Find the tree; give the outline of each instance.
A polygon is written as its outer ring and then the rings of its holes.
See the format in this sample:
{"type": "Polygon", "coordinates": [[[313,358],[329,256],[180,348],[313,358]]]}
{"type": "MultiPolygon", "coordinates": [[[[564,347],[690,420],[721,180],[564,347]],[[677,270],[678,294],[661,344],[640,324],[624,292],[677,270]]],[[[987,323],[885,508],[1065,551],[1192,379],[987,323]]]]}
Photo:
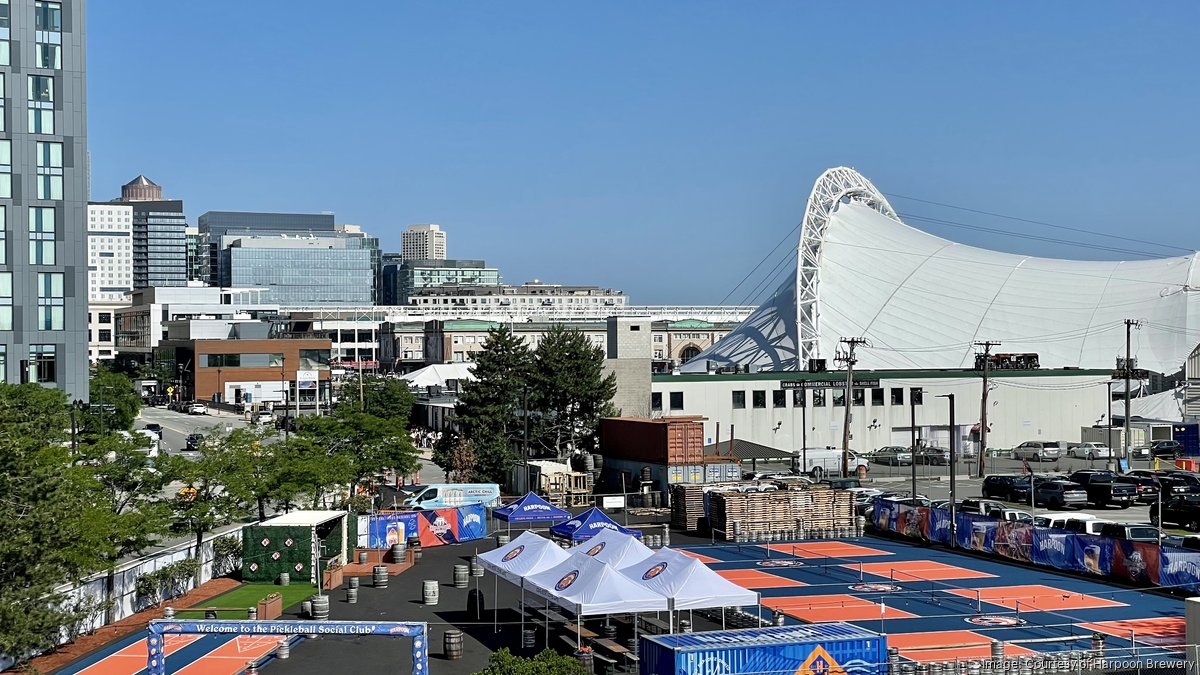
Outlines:
{"type": "Polygon", "coordinates": [[[475,379],[464,383],[455,408],[455,421],[461,434],[468,442],[475,459],[475,473],[480,479],[504,484],[508,472],[519,457],[513,448],[514,442],[521,438],[521,419],[517,412],[524,414],[531,355],[524,342],[505,326],[490,330],[482,350],[476,354],[472,374],[475,379]]]}
{"type": "Polygon", "coordinates": [[[79,424],[86,434],[97,435],[109,430],[130,430],[141,408],[141,398],[134,390],[132,381],[126,376],[101,366],[93,370],[89,386],[90,405],[84,412],[79,424]]]}
{"type": "Polygon", "coordinates": [[[256,506],[259,520],[266,520],[266,504],[275,493],[279,484],[279,476],[283,469],[275,446],[267,441],[276,434],[270,427],[256,426],[235,429],[220,440],[230,459],[230,473],[224,477],[224,486],[229,494],[244,504],[252,504],[256,506]]]}
{"type": "Polygon", "coordinates": [[[474,675],[584,675],[585,671],[582,665],[573,657],[561,655],[552,650],[547,649],[531,658],[515,656],[505,647],[491,654],[486,668],[474,675]]]}
{"type": "Polygon", "coordinates": [[[56,646],[62,627],[75,625],[81,618],[95,612],[96,604],[75,604],[54,592],[57,586],[103,567],[113,553],[107,513],[99,487],[88,468],[71,463],[68,406],[64,393],[34,384],[18,385],[0,384],[0,520],[6,529],[0,539],[0,652],[21,660],[34,651],[56,646]]]}
{"type": "Polygon", "coordinates": [[[169,458],[181,479],[189,487],[174,499],[174,529],[195,534],[196,551],[200,550],[204,535],[248,513],[247,504],[225,487],[243,467],[243,459],[237,447],[238,441],[229,442],[228,436],[209,435],[200,446],[197,461],[189,461],[177,456],[169,458]]]}
{"type": "Polygon", "coordinates": [[[285,443],[275,444],[274,448],[280,469],[274,497],[281,506],[287,509],[307,495],[311,508],[317,508],[326,496],[355,479],[355,468],[351,453],[330,451],[312,438],[294,433],[285,443]]]}
{"type": "Polygon", "coordinates": [[[362,379],[362,389],[364,401],[359,400],[359,384],[357,375],[343,382],[340,392],[340,401],[344,404],[356,405],[363,411],[384,419],[397,419],[407,425],[411,417],[412,409],[416,400],[415,395],[409,390],[408,383],[404,380],[373,375],[364,375],[362,379]]]}
{"type": "Polygon", "coordinates": [[[544,335],[535,352],[530,394],[535,430],[533,434],[539,446],[560,458],[579,450],[590,452],[594,450],[600,417],[611,408],[610,403],[616,391],[616,374],[604,372],[604,351],[578,329],[555,325],[544,335]]]}
{"type": "Polygon", "coordinates": [[[383,418],[361,410],[357,405],[341,406],[330,416],[308,416],[302,420],[297,430],[297,435],[310,440],[319,447],[348,458],[353,472],[352,477],[355,482],[363,482],[389,468],[401,473],[414,473],[417,468],[417,455],[404,420],[400,417],[383,418]]]}

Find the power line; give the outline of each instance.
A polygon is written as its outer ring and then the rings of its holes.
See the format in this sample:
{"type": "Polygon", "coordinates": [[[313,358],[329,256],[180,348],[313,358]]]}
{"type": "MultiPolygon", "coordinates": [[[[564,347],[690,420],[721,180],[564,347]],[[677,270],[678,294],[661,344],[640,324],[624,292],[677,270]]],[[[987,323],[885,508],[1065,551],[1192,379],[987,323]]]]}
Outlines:
{"type": "Polygon", "coordinates": [[[901,213],[899,216],[906,221],[919,221],[959,228],[1042,242],[1064,244],[1082,248],[1139,256],[1154,259],[1163,258],[1161,254],[1130,249],[1113,247],[1101,245],[1016,232],[1000,229],[919,215],[915,214],[901,213]]]}
{"type": "Polygon", "coordinates": [[[719,304],[724,304],[759,268],[768,259],[801,227],[801,224],[797,224],[753,267],[747,275],[732,288],[719,304]]]}

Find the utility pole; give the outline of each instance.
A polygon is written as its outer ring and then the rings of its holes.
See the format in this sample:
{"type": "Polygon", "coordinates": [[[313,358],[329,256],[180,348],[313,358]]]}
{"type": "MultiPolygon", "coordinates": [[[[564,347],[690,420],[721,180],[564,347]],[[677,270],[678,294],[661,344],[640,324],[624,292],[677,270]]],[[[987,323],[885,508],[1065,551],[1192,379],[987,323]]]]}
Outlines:
{"type": "Polygon", "coordinates": [[[915,405],[910,390],[909,395],[911,437],[911,479],[912,487],[911,496],[914,500],[917,496],[917,446],[918,440],[917,428],[915,420],[915,405]]]}
{"type": "Polygon", "coordinates": [[[1000,342],[990,341],[974,342],[975,345],[983,348],[983,378],[981,404],[979,437],[978,466],[977,478],[983,478],[985,470],[985,458],[987,446],[988,423],[987,419],[988,407],[990,365],[990,351],[992,347],[999,346],[1000,342]]]}
{"type": "Polygon", "coordinates": [[[1130,397],[1131,377],[1134,366],[1131,354],[1131,332],[1134,327],[1140,327],[1140,321],[1128,318],[1124,321],[1126,329],[1126,350],[1124,365],[1122,369],[1124,377],[1125,388],[1124,395],[1124,436],[1119,460],[1127,460],[1129,451],[1131,428],[1131,410],[1130,397]]]}
{"type": "Polygon", "coordinates": [[[842,440],[842,476],[848,476],[849,458],[850,427],[852,418],[852,398],[853,372],[856,361],[855,350],[858,345],[869,345],[865,338],[857,337],[841,338],[840,342],[847,345],[847,353],[838,356],[838,360],[844,363],[847,369],[847,376],[844,399],[844,420],[842,440]]]}

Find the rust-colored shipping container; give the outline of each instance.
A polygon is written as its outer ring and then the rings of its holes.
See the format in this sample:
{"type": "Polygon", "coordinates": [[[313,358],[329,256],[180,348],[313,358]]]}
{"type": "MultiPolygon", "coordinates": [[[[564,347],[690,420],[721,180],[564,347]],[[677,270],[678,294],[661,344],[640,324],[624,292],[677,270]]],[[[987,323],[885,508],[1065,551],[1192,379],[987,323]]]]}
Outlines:
{"type": "Polygon", "coordinates": [[[702,417],[630,418],[602,418],[599,429],[600,443],[599,452],[604,456],[667,465],[704,463],[704,431],[702,417]]]}

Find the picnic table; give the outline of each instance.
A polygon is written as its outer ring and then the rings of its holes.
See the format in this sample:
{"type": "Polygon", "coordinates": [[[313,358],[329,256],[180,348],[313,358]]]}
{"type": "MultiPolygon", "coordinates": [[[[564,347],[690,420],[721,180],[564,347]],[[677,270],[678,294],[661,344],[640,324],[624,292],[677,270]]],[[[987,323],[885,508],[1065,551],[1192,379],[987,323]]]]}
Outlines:
{"type": "Polygon", "coordinates": [[[631,665],[639,662],[638,656],[631,651],[614,640],[607,638],[597,638],[592,640],[593,644],[597,645],[617,657],[622,657],[631,665]]]}
{"type": "Polygon", "coordinates": [[[582,625],[582,624],[569,623],[565,625],[565,629],[569,632],[577,635],[585,639],[594,639],[599,637],[598,634],[582,625]]]}
{"type": "Polygon", "coordinates": [[[641,616],[640,619],[647,632],[653,632],[659,634],[665,634],[670,632],[670,627],[666,622],[656,618],[648,616],[641,616]]]}

